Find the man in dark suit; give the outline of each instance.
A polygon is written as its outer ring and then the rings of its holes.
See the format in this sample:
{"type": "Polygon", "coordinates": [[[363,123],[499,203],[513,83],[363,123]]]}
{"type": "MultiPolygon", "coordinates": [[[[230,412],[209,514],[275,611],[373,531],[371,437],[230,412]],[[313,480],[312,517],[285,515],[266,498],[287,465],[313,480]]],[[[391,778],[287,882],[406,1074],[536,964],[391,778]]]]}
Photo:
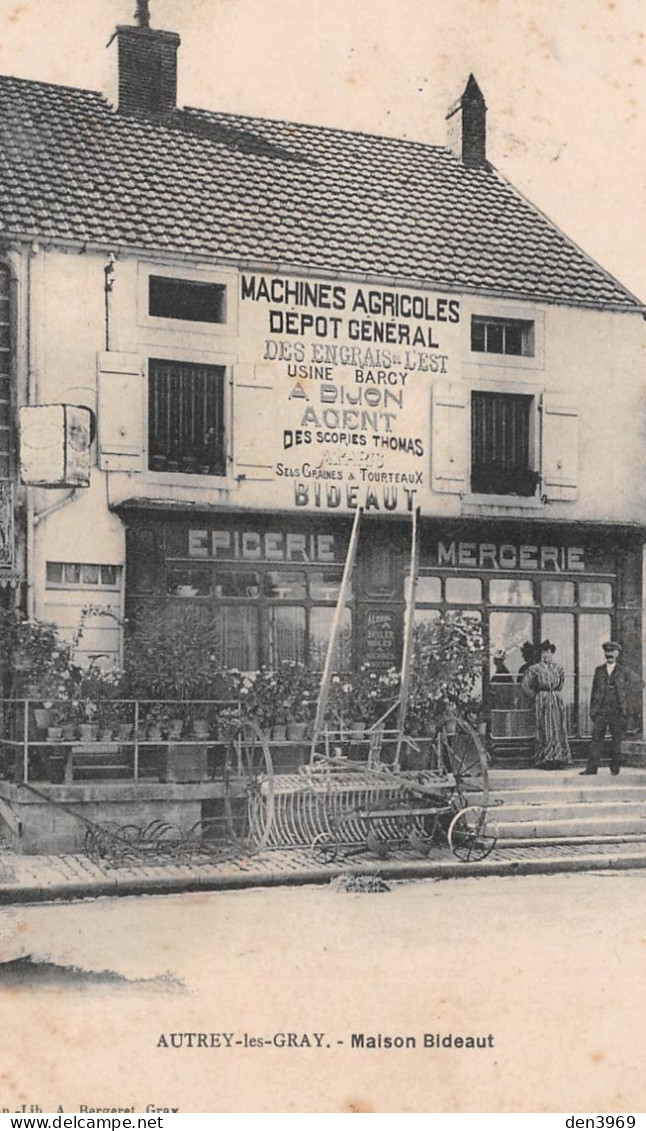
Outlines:
{"type": "Polygon", "coordinates": [[[603,749],[604,738],[608,729],[611,737],[612,747],[610,766],[611,773],[616,776],[620,771],[621,742],[626,726],[628,700],[626,675],[618,661],[621,649],[615,641],[608,641],[602,645],[606,662],[595,669],[591,694],[590,712],[593,723],[592,740],[586,769],[581,772],[585,774],[596,774],[603,749]]]}

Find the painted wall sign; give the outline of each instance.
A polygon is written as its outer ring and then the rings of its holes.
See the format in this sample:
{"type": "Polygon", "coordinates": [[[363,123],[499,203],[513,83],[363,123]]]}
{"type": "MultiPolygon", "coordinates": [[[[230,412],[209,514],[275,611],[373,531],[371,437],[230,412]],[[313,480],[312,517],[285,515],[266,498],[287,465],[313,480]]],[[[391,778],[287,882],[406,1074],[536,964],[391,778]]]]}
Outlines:
{"type": "Polygon", "coordinates": [[[307,564],[337,564],[344,563],[348,539],[339,533],[294,531],[287,529],[260,529],[250,524],[247,528],[215,528],[187,527],[171,528],[166,535],[166,558],[183,558],[246,562],[279,562],[307,564]]]}
{"type": "Polygon", "coordinates": [[[271,376],[278,407],[273,435],[267,437],[275,485],[281,485],[292,506],[306,510],[353,510],[360,505],[373,512],[411,512],[417,492],[428,487],[430,463],[430,401],[429,374],[449,374],[451,354],[459,349],[460,301],[455,298],[395,289],[245,273],[241,274],[241,323],[246,343],[252,343],[253,362],[271,376]]]}
{"type": "Polygon", "coordinates": [[[366,661],[387,666],[399,664],[400,658],[398,645],[402,618],[401,610],[381,607],[369,607],[364,613],[364,646],[363,655],[366,661]]]}
{"type": "Polygon", "coordinates": [[[584,546],[558,546],[546,544],[525,544],[459,541],[453,538],[440,538],[425,561],[439,568],[455,569],[504,570],[522,570],[530,572],[561,573],[581,573],[590,568],[586,561],[586,551],[584,546]]]}

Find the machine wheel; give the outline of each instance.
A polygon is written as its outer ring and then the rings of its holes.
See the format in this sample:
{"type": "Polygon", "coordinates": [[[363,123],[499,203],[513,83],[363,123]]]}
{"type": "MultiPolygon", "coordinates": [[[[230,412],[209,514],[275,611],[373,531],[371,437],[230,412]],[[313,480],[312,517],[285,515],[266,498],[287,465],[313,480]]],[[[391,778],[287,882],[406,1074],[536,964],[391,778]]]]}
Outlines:
{"type": "Polygon", "coordinates": [[[319,863],[331,863],[336,860],[338,853],[338,844],[335,837],[331,833],[321,832],[314,837],[311,846],[315,860],[319,863]]]}
{"type": "Polygon", "coordinates": [[[254,721],[243,721],[235,731],[228,744],[224,771],[224,793],[226,821],[229,838],[248,851],[258,851],[264,848],[268,842],[272,827],[274,812],[274,774],[271,756],[266,737],[254,721]]]}
{"type": "Polygon", "coordinates": [[[455,721],[455,733],[443,732],[440,736],[441,755],[445,770],[454,778],[454,802],[456,810],[472,806],[486,807],[489,801],[489,787],[488,756],[481,738],[472,726],[465,720],[458,717],[455,721]]]}
{"type": "Polygon", "coordinates": [[[497,837],[486,831],[487,809],[476,806],[471,806],[457,812],[449,825],[448,834],[449,846],[457,858],[465,862],[482,860],[490,854],[497,842],[497,837]]]}

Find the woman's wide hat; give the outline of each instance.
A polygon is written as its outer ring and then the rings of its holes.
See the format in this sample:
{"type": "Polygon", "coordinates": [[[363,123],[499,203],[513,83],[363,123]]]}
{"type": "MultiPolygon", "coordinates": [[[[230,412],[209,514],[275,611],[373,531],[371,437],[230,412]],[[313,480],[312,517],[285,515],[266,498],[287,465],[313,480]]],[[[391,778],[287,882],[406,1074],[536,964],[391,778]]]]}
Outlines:
{"type": "Polygon", "coordinates": [[[556,649],[556,645],[548,639],[545,640],[540,643],[540,652],[543,653],[548,651],[555,654],[556,649]]]}

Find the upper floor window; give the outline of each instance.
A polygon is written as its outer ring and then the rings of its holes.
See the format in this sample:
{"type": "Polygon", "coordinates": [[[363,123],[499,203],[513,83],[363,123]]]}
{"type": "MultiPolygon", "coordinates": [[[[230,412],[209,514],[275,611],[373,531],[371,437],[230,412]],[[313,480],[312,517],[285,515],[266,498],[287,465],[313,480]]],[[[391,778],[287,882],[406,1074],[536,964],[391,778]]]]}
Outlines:
{"type": "Polygon", "coordinates": [[[226,462],[224,409],[225,367],[150,358],[149,363],[148,434],[149,438],[148,459],[152,471],[193,474],[224,475],[226,462]]]}
{"type": "Polygon", "coordinates": [[[47,561],[46,566],[46,582],[47,588],[69,588],[86,587],[115,589],[119,587],[121,570],[120,566],[85,563],[78,563],[47,561]]]}
{"type": "Polygon", "coordinates": [[[148,299],[148,312],[150,316],[194,322],[221,323],[226,322],[226,285],[150,274],[148,281],[149,288],[148,299]]]}
{"type": "Polygon", "coordinates": [[[529,357],[533,357],[535,352],[534,322],[527,320],[498,318],[473,315],[471,322],[471,351],[478,352],[529,357]]]}
{"type": "Polygon", "coordinates": [[[473,391],[471,401],[471,488],[474,493],[531,496],[535,493],[538,477],[532,466],[531,453],[531,411],[534,397],[525,395],[505,394],[473,391]]]}

